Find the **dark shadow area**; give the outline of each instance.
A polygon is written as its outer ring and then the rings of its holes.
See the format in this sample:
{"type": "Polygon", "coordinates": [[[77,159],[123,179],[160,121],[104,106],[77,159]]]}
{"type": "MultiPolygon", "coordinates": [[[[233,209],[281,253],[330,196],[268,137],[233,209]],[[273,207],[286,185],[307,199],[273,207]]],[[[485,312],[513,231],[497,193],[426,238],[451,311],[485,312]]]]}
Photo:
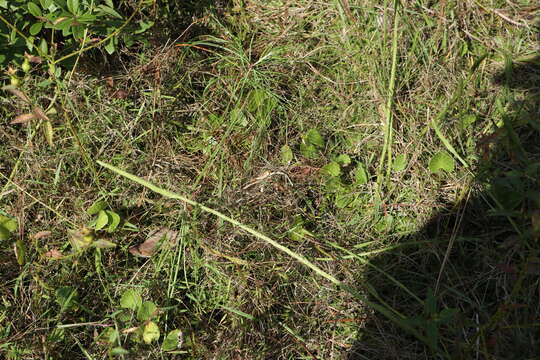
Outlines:
{"type": "Polygon", "coordinates": [[[379,303],[383,301],[399,313],[404,325],[414,329],[423,341],[379,313],[374,313],[360,331],[361,336],[348,354],[347,359],[533,359],[540,355],[540,303],[539,298],[540,244],[540,55],[521,61],[508,60],[502,71],[493,78],[493,86],[499,90],[498,119],[482,119],[493,123],[492,131],[478,141],[478,163],[475,167],[475,183],[471,185],[469,194],[456,204],[439,212],[418,232],[398,242],[414,244],[387,252],[371,260],[374,265],[385,271],[387,275],[371,269],[359,280],[358,287],[362,288],[362,280],[374,286],[377,296],[370,299],[379,303]],[[410,291],[409,293],[390,279],[388,274],[410,291]]]}

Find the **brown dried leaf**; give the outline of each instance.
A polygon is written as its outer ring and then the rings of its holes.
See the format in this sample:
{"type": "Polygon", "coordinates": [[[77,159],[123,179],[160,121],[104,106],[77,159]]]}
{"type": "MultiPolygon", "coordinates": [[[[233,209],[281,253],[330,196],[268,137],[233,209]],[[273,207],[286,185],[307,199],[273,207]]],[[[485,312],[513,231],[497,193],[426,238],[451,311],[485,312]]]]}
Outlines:
{"type": "Polygon", "coordinates": [[[124,90],[120,89],[118,90],[116,90],[112,95],[111,94],[112,98],[120,99],[124,99],[128,97],[128,92],[124,90]]]}
{"type": "Polygon", "coordinates": [[[160,245],[166,244],[170,245],[174,244],[176,239],[178,235],[178,232],[167,228],[161,228],[161,229],[154,231],[149,234],[147,239],[142,243],[133,247],[129,248],[129,252],[135,256],[144,257],[150,257],[153,255],[160,245]]]}
{"type": "Polygon", "coordinates": [[[34,115],[38,118],[46,121],[50,121],[50,120],[43,110],[39,107],[34,107],[33,112],[34,115]]]}
{"type": "Polygon", "coordinates": [[[17,97],[23,101],[27,103],[30,103],[30,100],[28,96],[24,94],[21,90],[17,89],[15,86],[10,85],[2,87],[2,91],[3,90],[10,92],[13,95],[17,97]]]}
{"type": "Polygon", "coordinates": [[[25,113],[27,114],[23,114],[16,117],[9,123],[11,124],[25,124],[36,118],[35,114],[31,113],[25,113]]]}
{"type": "Polygon", "coordinates": [[[105,83],[106,81],[107,86],[112,87],[110,88],[114,87],[114,80],[112,76],[109,76],[105,78],[105,83]]]}
{"type": "Polygon", "coordinates": [[[42,59],[41,57],[32,55],[25,52],[25,56],[28,60],[29,62],[33,63],[40,64],[42,63],[42,59]]]}
{"type": "Polygon", "coordinates": [[[40,239],[48,237],[52,234],[51,231],[41,231],[33,235],[33,238],[37,240],[38,239],[40,239]]]}
{"type": "Polygon", "coordinates": [[[54,260],[60,259],[64,256],[63,255],[58,249],[52,249],[43,254],[43,257],[54,260]]]}

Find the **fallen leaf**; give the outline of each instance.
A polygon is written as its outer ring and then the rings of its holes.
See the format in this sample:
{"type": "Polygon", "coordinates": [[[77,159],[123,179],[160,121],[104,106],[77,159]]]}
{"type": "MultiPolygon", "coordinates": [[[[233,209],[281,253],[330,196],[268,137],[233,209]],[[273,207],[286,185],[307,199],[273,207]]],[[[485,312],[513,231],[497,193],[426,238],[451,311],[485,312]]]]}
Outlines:
{"type": "Polygon", "coordinates": [[[27,114],[23,114],[16,117],[9,123],[12,124],[23,124],[27,123],[32,120],[36,118],[35,114],[31,113],[25,113],[27,114]]]}
{"type": "Polygon", "coordinates": [[[43,257],[55,260],[60,259],[64,256],[63,255],[58,249],[52,249],[43,254],[43,257]]]}
{"type": "Polygon", "coordinates": [[[49,237],[52,233],[51,231],[41,231],[33,235],[33,238],[37,240],[38,239],[49,237]]]}
{"type": "Polygon", "coordinates": [[[173,244],[178,236],[178,232],[167,228],[161,228],[161,229],[154,231],[149,234],[147,239],[142,243],[133,247],[129,248],[129,252],[135,256],[144,257],[149,257],[153,255],[157,248],[160,243],[164,243],[173,244]]]}

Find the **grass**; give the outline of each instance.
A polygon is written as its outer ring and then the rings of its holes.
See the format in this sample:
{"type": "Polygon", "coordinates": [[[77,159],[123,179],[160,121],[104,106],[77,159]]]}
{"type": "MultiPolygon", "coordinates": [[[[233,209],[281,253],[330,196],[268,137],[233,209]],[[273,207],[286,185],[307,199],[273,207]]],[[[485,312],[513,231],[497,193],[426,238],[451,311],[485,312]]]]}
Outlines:
{"type": "Polygon", "coordinates": [[[10,359],[143,359],[375,359],[533,358],[538,355],[537,243],[538,239],[538,123],[533,114],[538,104],[538,34],[533,25],[539,10],[524,1],[334,1],[233,1],[179,9],[164,3],[162,25],[156,26],[149,46],[123,50],[122,55],[106,57],[98,52],[81,55],[72,74],[46,87],[39,84],[49,76],[36,70],[19,87],[36,104],[46,107],[55,95],[58,99],[57,115],[50,115],[54,132],[52,147],[43,131],[44,121],[10,126],[11,118],[28,111],[31,106],[7,91],[0,94],[0,111],[5,125],[0,129],[0,215],[16,218],[17,230],[0,246],[0,355],[10,359]],[[87,210],[99,199],[123,220],[115,231],[92,231],[93,236],[115,242],[113,249],[91,247],[72,254],[70,236],[97,221],[87,210]],[[160,239],[160,247],[149,257],[135,257],[130,249],[148,239],[152,230],[165,228],[173,234],[173,240],[160,239]],[[120,301],[129,289],[159,309],[146,321],[120,301]],[[429,160],[442,150],[450,154],[455,170],[433,174],[429,160]],[[144,343],[141,332],[151,320],[160,328],[160,340],[144,343]],[[172,330],[181,330],[181,347],[163,350],[163,338],[172,330]],[[172,41],[189,26],[189,11],[198,18],[180,40],[172,41]],[[164,26],[175,22],[186,26],[180,30],[164,26]]]}

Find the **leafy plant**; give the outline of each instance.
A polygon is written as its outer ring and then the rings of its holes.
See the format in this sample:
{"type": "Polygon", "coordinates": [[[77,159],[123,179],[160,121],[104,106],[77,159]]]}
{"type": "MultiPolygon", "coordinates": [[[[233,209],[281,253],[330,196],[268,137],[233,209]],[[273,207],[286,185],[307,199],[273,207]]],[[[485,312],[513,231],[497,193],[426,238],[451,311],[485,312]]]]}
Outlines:
{"type": "MultiPolygon", "coordinates": [[[[0,47],[4,50],[0,54],[0,66],[12,63],[18,65],[25,73],[29,71],[32,63],[41,63],[46,59],[51,73],[57,76],[61,74],[55,65],[71,58],[82,51],[103,44],[106,51],[110,54],[115,52],[119,43],[119,31],[129,24],[134,14],[130,18],[126,19],[117,11],[112,0],[0,0],[0,47]]],[[[123,33],[121,38],[126,45],[132,45],[136,40],[144,40],[140,35],[152,26],[152,22],[139,21],[137,25],[131,27],[129,32],[123,33]]],[[[11,79],[16,79],[16,72],[11,70],[11,79]]],[[[142,8],[142,0],[135,12],[142,8]]]]}
{"type": "MultiPolygon", "coordinates": [[[[124,310],[115,313],[122,325],[127,327],[122,333],[129,334],[129,338],[136,343],[141,343],[150,344],[159,340],[161,336],[161,331],[159,323],[161,311],[153,301],[144,301],[138,289],[128,289],[122,295],[119,302],[119,307],[124,310]],[[134,319],[137,323],[132,323],[134,319]]],[[[111,355],[125,354],[129,351],[120,346],[116,346],[119,342],[119,332],[115,329],[111,328],[107,328],[100,334],[99,339],[103,341],[110,346],[109,351],[111,355]]],[[[176,329],[168,332],[163,339],[161,347],[162,351],[173,351],[178,349],[182,344],[182,330],[176,329]]]]}
{"type": "Polygon", "coordinates": [[[303,156],[307,158],[315,158],[320,150],[324,147],[324,139],[317,129],[311,129],[306,132],[303,138],[303,142],[300,146],[300,150],[303,156]]]}

